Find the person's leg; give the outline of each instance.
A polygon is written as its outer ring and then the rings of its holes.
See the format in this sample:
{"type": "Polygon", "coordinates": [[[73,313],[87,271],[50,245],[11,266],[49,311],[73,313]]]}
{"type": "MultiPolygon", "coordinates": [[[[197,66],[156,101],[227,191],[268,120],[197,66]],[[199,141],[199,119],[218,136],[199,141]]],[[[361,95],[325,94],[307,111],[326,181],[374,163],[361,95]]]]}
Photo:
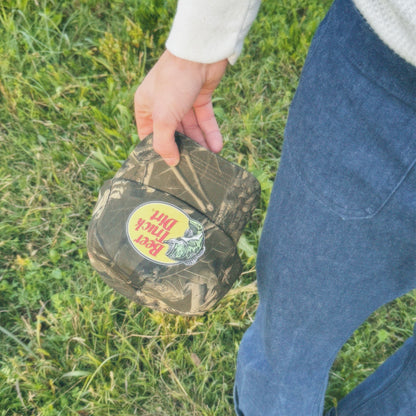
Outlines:
{"type": "MultiPolygon", "coordinates": [[[[321,416],[329,369],[338,351],[356,328],[378,307],[416,287],[416,129],[414,88],[416,84],[416,70],[389,51],[369,28],[349,0],[337,0],[315,36],[290,113],[285,135],[284,151],[272,195],[258,253],[257,268],[260,303],[254,322],[244,336],[239,350],[235,388],[235,408],[238,416],[321,416]]],[[[408,366],[408,375],[398,379],[403,386],[407,383],[414,388],[414,371],[408,366]]],[[[411,360],[412,340],[404,349],[399,363],[411,360]]],[[[409,409],[416,405],[416,394],[401,414],[410,416],[409,409]]],[[[391,416],[390,409],[380,407],[376,416],[391,416]]]]}
{"type": "Polygon", "coordinates": [[[338,407],[331,410],[326,416],[408,416],[416,414],[416,337],[414,336],[407,340],[403,346],[370,376],[350,393],[339,403],[338,407]]]}
{"type": "MultiPolygon", "coordinates": [[[[280,179],[271,205],[275,210],[269,212],[259,254],[258,269],[260,304],[254,323],[245,335],[240,348],[236,381],[238,414],[246,416],[285,416],[306,415],[316,416],[321,414],[328,372],[339,349],[354,331],[372,311],[415,286],[415,244],[411,247],[388,229],[393,221],[386,220],[383,227],[377,227],[377,220],[344,221],[322,209],[319,213],[319,203],[311,204],[307,190],[292,183],[289,192],[286,185],[280,179]],[[380,236],[385,244],[373,246],[380,236]]],[[[411,391],[416,389],[415,371],[416,361],[413,342],[413,350],[401,360],[410,363],[400,379],[396,382],[402,395],[408,399],[406,416],[412,416],[416,403],[416,395],[408,397],[411,391]]],[[[290,167],[282,165],[287,174],[297,175],[290,167]]],[[[388,411],[384,413],[380,409],[376,416],[397,415],[388,411]]],[[[387,206],[382,217],[394,216],[387,206]]],[[[359,413],[338,413],[342,415],[357,416],[359,413]]],[[[413,189],[416,189],[416,175],[413,175],[413,189]]]]}

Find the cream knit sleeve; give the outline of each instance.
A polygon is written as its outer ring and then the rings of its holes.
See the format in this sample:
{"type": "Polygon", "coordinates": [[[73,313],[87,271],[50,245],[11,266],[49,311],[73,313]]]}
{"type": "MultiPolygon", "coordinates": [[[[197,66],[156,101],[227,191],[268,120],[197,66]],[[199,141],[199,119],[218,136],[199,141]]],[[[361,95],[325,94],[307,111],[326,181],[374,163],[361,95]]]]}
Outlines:
{"type": "Polygon", "coordinates": [[[399,55],[410,63],[416,66],[416,0],[354,0],[357,7],[372,28],[385,43],[399,55]]]}
{"type": "Polygon", "coordinates": [[[211,63],[227,58],[231,64],[235,63],[242,50],[244,39],[248,32],[253,21],[257,14],[261,0],[178,0],[177,12],[166,44],[167,49],[173,54],[181,58],[203,63],[211,63]]]}

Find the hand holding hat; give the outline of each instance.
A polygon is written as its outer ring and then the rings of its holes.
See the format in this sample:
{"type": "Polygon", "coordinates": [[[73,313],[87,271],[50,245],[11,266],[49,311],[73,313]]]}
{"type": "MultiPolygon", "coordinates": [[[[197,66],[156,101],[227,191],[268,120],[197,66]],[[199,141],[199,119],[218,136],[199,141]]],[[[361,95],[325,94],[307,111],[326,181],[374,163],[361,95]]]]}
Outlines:
{"type": "Polygon", "coordinates": [[[237,243],[245,225],[250,218],[258,202],[260,191],[259,183],[250,173],[206,149],[180,133],[176,133],[176,144],[181,153],[180,163],[175,167],[169,167],[153,149],[151,135],[138,144],[115,176],[103,185],[88,229],[88,251],[91,262],[107,284],[134,301],[161,311],[184,315],[201,315],[211,308],[231,287],[242,271],[242,267],[237,250],[237,243]]]}
{"type": "Polygon", "coordinates": [[[179,131],[187,135],[203,146],[214,152],[219,152],[222,147],[222,137],[214,115],[211,98],[214,91],[225,72],[227,64],[226,60],[208,64],[193,62],[176,57],[167,50],[158,61],[145,78],[137,90],[135,97],[135,115],[139,138],[143,139],[153,132],[155,151],[163,157],[167,164],[174,166],[179,162],[179,153],[174,138],[174,132],[179,131]]]}

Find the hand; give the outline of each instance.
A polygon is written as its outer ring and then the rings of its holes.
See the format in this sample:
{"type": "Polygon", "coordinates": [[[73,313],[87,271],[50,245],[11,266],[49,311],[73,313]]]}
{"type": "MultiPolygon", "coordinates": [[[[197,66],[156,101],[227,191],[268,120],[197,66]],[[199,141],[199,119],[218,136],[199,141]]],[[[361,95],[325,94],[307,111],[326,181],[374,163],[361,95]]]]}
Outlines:
{"type": "Polygon", "coordinates": [[[215,153],[222,149],[222,137],[213,111],[212,100],[212,94],[225,72],[227,65],[227,60],[220,61],[212,64],[205,64],[184,60],[173,55],[169,51],[165,51],[137,89],[134,100],[136,121],[139,138],[143,139],[149,134],[153,132],[153,144],[155,151],[161,155],[168,165],[175,166],[179,161],[179,152],[174,139],[175,130],[180,131],[215,153]]]}

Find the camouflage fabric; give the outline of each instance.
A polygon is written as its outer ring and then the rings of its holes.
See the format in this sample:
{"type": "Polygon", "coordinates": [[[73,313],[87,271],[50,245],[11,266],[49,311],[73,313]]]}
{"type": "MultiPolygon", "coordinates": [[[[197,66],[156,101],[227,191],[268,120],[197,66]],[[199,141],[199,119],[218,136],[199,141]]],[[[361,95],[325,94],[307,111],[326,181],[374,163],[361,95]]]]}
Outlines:
{"type": "Polygon", "coordinates": [[[139,143],[112,180],[106,182],[101,189],[88,230],[88,251],[91,264],[101,275],[104,281],[120,293],[141,304],[165,312],[184,315],[201,315],[211,308],[231,287],[243,269],[235,246],[259,199],[260,187],[256,179],[243,169],[208,151],[190,139],[178,133],[176,138],[181,154],[181,161],[177,167],[169,167],[152,149],[152,135],[139,143]]]}

